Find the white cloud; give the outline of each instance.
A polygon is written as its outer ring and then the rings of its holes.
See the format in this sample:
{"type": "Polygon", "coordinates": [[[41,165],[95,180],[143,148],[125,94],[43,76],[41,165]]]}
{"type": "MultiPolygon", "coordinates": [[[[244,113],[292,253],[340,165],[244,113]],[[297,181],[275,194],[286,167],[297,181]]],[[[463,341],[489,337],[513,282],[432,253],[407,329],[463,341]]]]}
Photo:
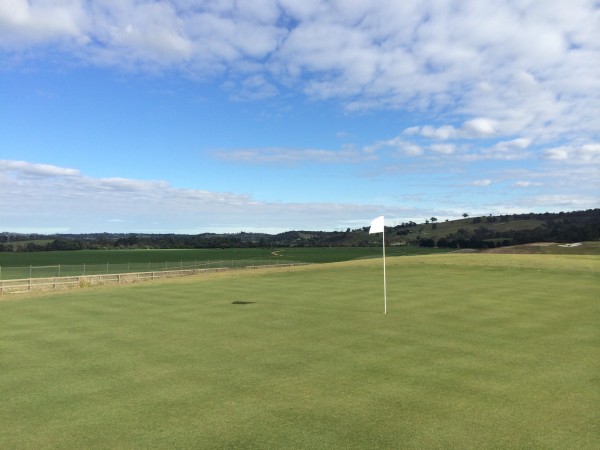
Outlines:
{"type": "Polygon", "coordinates": [[[255,81],[273,78],[281,85],[297,87],[316,98],[340,98],[349,110],[409,107],[414,110],[451,113],[453,125],[419,129],[424,136],[444,140],[456,137],[459,128],[472,138],[513,136],[526,133],[533,138],[554,139],[565,134],[576,135],[595,133],[600,127],[600,29],[597,25],[600,9],[596,2],[584,0],[544,2],[543,8],[532,2],[516,3],[507,1],[448,3],[433,1],[406,1],[340,2],[281,0],[206,2],[200,4],[186,0],[155,1],[63,0],[57,2],[6,0],[0,4],[0,47],[9,52],[56,46],[87,61],[143,70],[153,66],[178,68],[197,77],[227,71],[245,93],[253,87],[264,96],[266,84],[255,81]]]}
{"type": "MultiPolygon", "coordinates": [[[[54,57],[138,72],[166,70],[196,79],[225,75],[221,85],[234,99],[259,100],[286,92],[301,91],[312,99],[334,99],[351,114],[380,109],[415,119],[411,126],[390,139],[374,137],[369,143],[334,149],[277,147],[222,150],[215,153],[219,158],[234,161],[293,165],[307,162],[360,164],[385,158],[420,158],[420,163],[447,162],[445,169],[456,170],[458,164],[492,158],[500,165],[515,164],[520,158],[538,162],[543,168],[564,166],[566,172],[544,180],[544,186],[596,186],[600,152],[597,141],[600,128],[600,4],[590,0],[523,2],[501,0],[496,2],[419,0],[354,2],[307,0],[258,0],[254,1],[128,0],[4,0],[0,2],[0,56],[3,60],[54,57]],[[575,169],[590,168],[584,177],[575,176],[575,169]]],[[[175,206],[182,198],[202,201],[246,204],[247,198],[199,191],[185,193],[163,182],[110,179],[87,179],[76,170],[47,165],[3,161],[0,165],[2,196],[20,193],[20,184],[30,189],[28,178],[37,177],[47,189],[57,189],[57,199],[48,199],[48,206],[65,198],[86,198],[89,192],[74,187],[71,193],[65,187],[75,178],[91,192],[107,192],[118,206],[127,204],[126,193],[144,198],[150,193],[161,202],[173,194],[175,206]]],[[[493,180],[521,179],[487,172],[478,173],[475,185],[488,186],[493,180]]],[[[558,195],[572,196],[557,189],[558,195]]]]}
{"type": "Polygon", "coordinates": [[[0,49],[20,49],[31,45],[58,42],[62,40],[69,42],[74,40],[76,44],[83,45],[87,44],[88,40],[83,29],[89,19],[80,1],[44,2],[30,2],[26,0],[3,0],[0,4],[0,49]]]}
{"type": "Polygon", "coordinates": [[[241,163],[260,164],[273,164],[294,165],[304,163],[320,163],[337,164],[358,163],[373,159],[376,157],[368,152],[359,151],[351,147],[347,147],[339,150],[309,149],[270,148],[217,150],[213,152],[214,156],[222,160],[241,163]]]}
{"type": "Polygon", "coordinates": [[[403,134],[408,135],[416,135],[420,133],[421,127],[419,126],[414,126],[412,127],[406,128],[403,132],[403,134]]]}
{"type": "Polygon", "coordinates": [[[542,186],[542,183],[529,181],[516,181],[514,184],[515,187],[521,188],[525,188],[542,186]]]}
{"type": "Polygon", "coordinates": [[[447,125],[441,126],[437,128],[429,125],[421,126],[412,127],[405,129],[403,133],[407,135],[414,135],[418,134],[424,137],[437,139],[442,140],[446,140],[454,138],[458,136],[457,130],[453,126],[447,125]]]}
{"type": "Polygon", "coordinates": [[[450,114],[452,124],[439,127],[424,126],[412,131],[433,139],[506,137],[523,134],[542,140],[593,135],[600,127],[600,26],[600,8],[596,1],[576,0],[566,3],[559,0],[545,1],[543,7],[531,2],[517,3],[507,1],[448,3],[434,1],[372,2],[339,2],[283,0],[265,0],[249,2],[216,2],[107,0],[88,2],[81,0],[40,1],[6,0],[0,4],[0,49],[9,53],[50,48],[92,62],[143,70],[153,67],[174,67],[194,76],[208,76],[226,71],[239,90],[233,97],[260,98],[277,93],[277,84],[299,88],[312,98],[339,98],[349,110],[401,108],[450,114]]]}
{"type": "Polygon", "coordinates": [[[527,138],[518,138],[513,140],[507,141],[502,141],[495,145],[495,149],[502,151],[506,150],[507,151],[515,150],[524,149],[528,148],[531,144],[531,139],[527,138]]]}
{"type": "Polygon", "coordinates": [[[387,150],[391,149],[398,155],[403,155],[409,157],[413,157],[420,156],[424,153],[424,149],[420,146],[414,143],[406,141],[399,136],[386,140],[378,141],[370,145],[364,147],[364,152],[368,154],[373,154],[382,150],[387,150]]]}
{"type": "Polygon", "coordinates": [[[577,195],[553,194],[549,195],[543,195],[537,196],[532,199],[532,205],[537,208],[542,207],[552,207],[552,209],[561,209],[565,211],[586,209],[598,207],[598,198],[594,197],[577,195]]]}
{"type": "Polygon", "coordinates": [[[66,168],[45,164],[35,164],[24,161],[6,160],[0,160],[0,173],[3,172],[8,174],[17,173],[25,176],[46,177],[78,176],[81,173],[76,169],[66,168]]]}
{"type": "Polygon", "coordinates": [[[254,100],[258,100],[271,97],[278,93],[277,87],[266,79],[263,75],[255,74],[257,75],[252,75],[244,79],[239,83],[229,83],[228,86],[232,93],[231,97],[236,100],[243,100],[247,101],[254,100]]]}
{"type": "Polygon", "coordinates": [[[390,208],[372,204],[265,202],[242,194],[178,188],[165,181],[154,181],[120,178],[96,178],[85,176],[74,170],[14,161],[1,161],[0,166],[0,215],[3,227],[8,230],[40,229],[55,230],[78,232],[108,231],[167,232],[182,232],[214,230],[222,231],[229,230],[234,223],[237,230],[264,230],[279,231],[293,229],[334,229],[351,221],[361,220],[367,225],[369,219],[384,211],[399,214],[399,208],[390,208]],[[31,177],[30,173],[36,173],[36,178],[31,177]]]}
{"type": "Polygon", "coordinates": [[[567,160],[573,149],[566,147],[557,147],[555,148],[549,149],[544,152],[545,158],[552,160],[567,160]]]}
{"type": "Polygon", "coordinates": [[[193,58],[195,44],[188,32],[185,19],[178,16],[174,5],[167,2],[133,2],[129,0],[117,2],[106,0],[89,3],[88,15],[91,23],[86,31],[93,40],[101,42],[101,46],[93,45],[87,46],[81,50],[99,64],[122,65],[128,67],[179,64],[193,58]]]}
{"type": "Polygon", "coordinates": [[[600,163],[600,144],[585,144],[587,145],[575,146],[566,146],[556,147],[548,149],[542,154],[545,159],[556,161],[563,161],[568,163],[587,164],[596,164],[600,163]]]}
{"type": "Polygon", "coordinates": [[[406,157],[411,158],[421,157],[428,154],[437,157],[442,157],[452,155],[457,151],[457,145],[449,143],[436,143],[425,147],[404,139],[400,135],[390,139],[377,141],[361,148],[357,148],[351,145],[342,146],[339,150],[279,148],[218,149],[212,152],[213,156],[221,160],[239,163],[256,164],[296,165],[304,163],[321,163],[342,165],[347,164],[361,164],[367,162],[385,162],[388,156],[394,159],[406,157]]]}
{"type": "Polygon", "coordinates": [[[512,160],[523,159],[531,156],[530,152],[527,149],[531,146],[532,140],[528,138],[516,138],[516,139],[505,141],[500,141],[491,147],[483,149],[480,155],[474,155],[472,159],[480,159],[484,158],[488,159],[505,160],[512,160]]]}
{"type": "Polygon", "coordinates": [[[495,121],[487,118],[476,118],[467,121],[463,124],[463,128],[470,136],[477,137],[486,137],[494,135],[496,132],[496,126],[495,121]]]}
{"type": "Polygon", "coordinates": [[[429,147],[433,152],[437,153],[449,155],[455,153],[456,149],[455,145],[451,144],[433,144],[429,147]]]}
{"type": "MultiPolygon", "coordinates": [[[[190,233],[208,231],[264,231],[275,232],[292,229],[333,229],[354,227],[359,223],[367,224],[374,217],[381,214],[391,217],[407,218],[444,217],[455,211],[455,218],[465,211],[472,213],[476,210],[484,212],[495,211],[514,212],[520,209],[509,199],[487,198],[487,192],[480,200],[477,207],[465,205],[450,192],[444,213],[430,204],[440,204],[440,197],[436,194],[432,203],[430,194],[423,194],[413,200],[418,206],[406,206],[412,202],[404,198],[401,207],[386,206],[375,201],[369,204],[329,202],[325,203],[264,201],[245,194],[179,188],[164,180],[145,180],[126,178],[96,178],[84,175],[76,169],[18,161],[2,160],[0,164],[0,215],[4,229],[9,231],[26,230],[41,232],[91,232],[95,231],[138,232],[181,232],[190,233]]],[[[576,179],[581,180],[592,177],[596,184],[582,186],[565,184],[551,194],[519,199],[518,203],[524,212],[541,209],[551,211],[592,208],[598,206],[597,172],[583,173],[590,168],[577,166],[576,179]]],[[[542,185],[538,181],[519,181],[513,185],[522,188],[542,185]]],[[[485,187],[492,185],[492,180],[485,178],[469,183],[474,186],[485,187]]],[[[542,179],[550,192],[550,182],[562,178],[559,174],[542,179]]],[[[528,177],[535,177],[536,173],[528,173],[528,177]]],[[[478,195],[474,190],[468,195],[478,195]]]]}
{"type": "Polygon", "coordinates": [[[406,156],[413,157],[419,156],[423,154],[423,148],[420,146],[415,144],[404,142],[402,144],[398,146],[399,150],[405,154],[406,156]]]}

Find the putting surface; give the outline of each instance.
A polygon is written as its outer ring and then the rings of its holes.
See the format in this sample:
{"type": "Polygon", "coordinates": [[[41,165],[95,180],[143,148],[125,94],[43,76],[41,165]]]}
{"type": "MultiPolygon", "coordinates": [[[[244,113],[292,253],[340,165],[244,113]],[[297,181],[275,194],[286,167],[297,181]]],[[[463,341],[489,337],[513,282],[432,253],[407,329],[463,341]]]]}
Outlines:
{"type": "Polygon", "coordinates": [[[600,258],[591,256],[517,255],[440,255],[391,258],[387,260],[388,314],[384,315],[381,259],[268,271],[240,271],[203,277],[21,297],[0,300],[0,448],[542,448],[597,448],[600,444],[600,258]]]}

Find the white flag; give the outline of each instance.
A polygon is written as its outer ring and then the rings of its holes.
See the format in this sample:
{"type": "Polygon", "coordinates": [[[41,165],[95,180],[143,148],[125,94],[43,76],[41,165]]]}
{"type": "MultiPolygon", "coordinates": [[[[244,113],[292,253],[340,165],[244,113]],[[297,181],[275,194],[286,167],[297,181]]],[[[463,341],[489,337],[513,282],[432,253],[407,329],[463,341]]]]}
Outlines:
{"type": "Polygon", "coordinates": [[[379,233],[384,232],[384,216],[379,216],[371,222],[370,231],[369,229],[369,234],[379,233]]]}

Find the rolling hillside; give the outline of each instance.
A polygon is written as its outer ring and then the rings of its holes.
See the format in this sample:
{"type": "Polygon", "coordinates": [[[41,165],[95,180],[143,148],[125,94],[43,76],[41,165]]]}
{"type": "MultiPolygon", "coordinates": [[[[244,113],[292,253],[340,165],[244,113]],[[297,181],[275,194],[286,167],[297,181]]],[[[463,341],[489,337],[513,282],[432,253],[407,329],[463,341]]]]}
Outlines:
{"type": "MultiPolygon", "coordinates": [[[[408,245],[427,247],[486,249],[539,242],[571,242],[600,240],[600,209],[583,211],[537,214],[533,213],[495,216],[470,217],[440,222],[433,217],[421,223],[388,223],[386,230],[386,243],[393,246],[408,245]]],[[[369,226],[343,231],[290,231],[273,235],[261,233],[245,233],[224,234],[206,233],[195,235],[165,234],[126,234],[104,233],[47,235],[0,233],[0,252],[27,251],[101,249],[134,249],[235,248],[306,247],[366,247],[379,245],[381,236],[368,234],[369,226]]]]}

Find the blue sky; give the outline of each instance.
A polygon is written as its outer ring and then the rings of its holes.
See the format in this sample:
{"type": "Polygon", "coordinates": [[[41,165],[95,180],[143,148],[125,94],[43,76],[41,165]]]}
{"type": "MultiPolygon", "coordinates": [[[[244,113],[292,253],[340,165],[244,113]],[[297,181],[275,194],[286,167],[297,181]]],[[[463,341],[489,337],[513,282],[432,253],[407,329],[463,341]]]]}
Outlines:
{"type": "Polygon", "coordinates": [[[167,232],[186,233],[256,231],[276,232],[297,229],[338,230],[368,225],[373,218],[384,213],[388,225],[414,220],[459,218],[464,212],[474,215],[577,210],[600,207],[600,5],[595,1],[349,1],[287,0],[225,1],[4,0],[0,7],[0,232],[167,232]]]}

